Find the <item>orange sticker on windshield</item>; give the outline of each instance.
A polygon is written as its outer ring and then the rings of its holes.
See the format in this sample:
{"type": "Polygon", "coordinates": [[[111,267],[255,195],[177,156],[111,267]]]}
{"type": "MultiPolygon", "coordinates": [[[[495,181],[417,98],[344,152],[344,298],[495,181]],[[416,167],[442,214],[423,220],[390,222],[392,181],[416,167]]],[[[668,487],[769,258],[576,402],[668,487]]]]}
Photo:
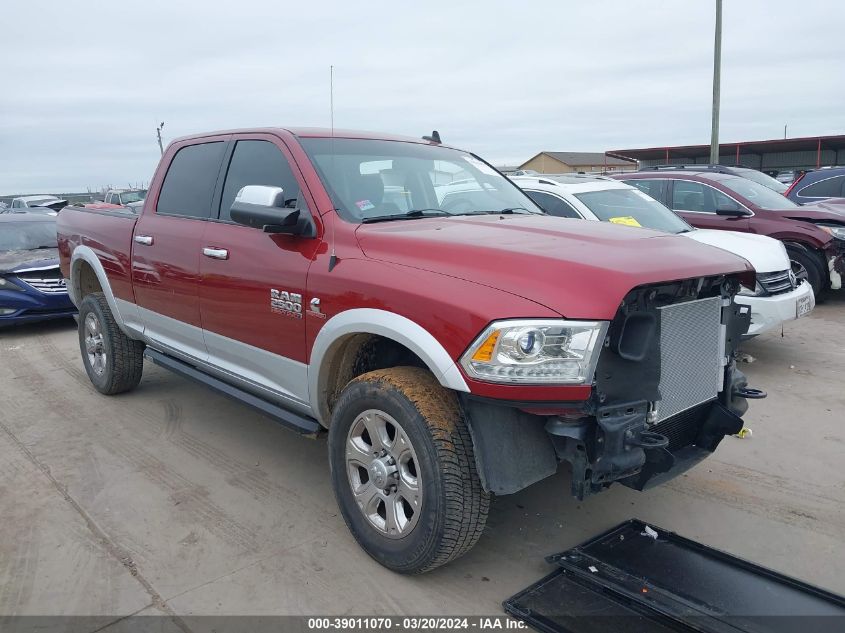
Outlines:
{"type": "Polygon", "coordinates": [[[634,217],[630,216],[620,216],[616,217],[613,217],[608,220],[611,223],[624,225],[628,226],[641,227],[641,225],[634,217]]]}

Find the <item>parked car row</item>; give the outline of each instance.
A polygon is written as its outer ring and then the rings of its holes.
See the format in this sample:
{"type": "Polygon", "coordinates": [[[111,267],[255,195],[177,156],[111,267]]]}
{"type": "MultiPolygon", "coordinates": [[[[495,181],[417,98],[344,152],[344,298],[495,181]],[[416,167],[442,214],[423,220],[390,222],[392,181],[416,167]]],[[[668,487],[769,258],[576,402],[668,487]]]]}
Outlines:
{"type": "Polygon", "coordinates": [[[798,205],[765,185],[742,176],[717,170],[705,169],[697,170],[691,167],[683,170],[666,171],[662,170],[644,171],[615,176],[666,205],[694,226],[700,228],[737,231],[770,236],[783,242],[789,255],[793,271],[798,278],[808,280],[817,296],[827,290],[840,290],[845,269],[845,206],[833,204],[798,205]]]}
{"type": "Polygon", "coordinates": [[[748,233],[694,228],[683,219],[636,187],[605,177],[564,176],[553,180],[541,177],[512,178],[538,205],[552,215],[608,222],[630,226],[647,228],[679,235],[726,250],[747,259],[756,270],[756,282],[753,287],[743,287],[736,298],[736,302],[751,308],[751,324],[746,336],[755,336],[784,322],[804,316],[812,310],[815,304],[814,294],[810,285],[793,273],[787,253],[782,243],[769,237],[748,233]]]}

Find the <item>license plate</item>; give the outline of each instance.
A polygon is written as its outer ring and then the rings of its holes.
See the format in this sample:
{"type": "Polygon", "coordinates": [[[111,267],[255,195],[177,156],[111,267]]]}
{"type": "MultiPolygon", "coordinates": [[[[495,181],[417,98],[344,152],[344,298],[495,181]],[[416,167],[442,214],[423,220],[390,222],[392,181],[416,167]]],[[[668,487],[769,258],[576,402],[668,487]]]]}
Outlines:
{"type": "Polygon", "coordinates": [[[812,297],[810,296],[806,296],[800,298],[797,303],[796,312],[797,310],[796,318],[799,318],[808,314],[812,310],[813,306],[812,297]]]}

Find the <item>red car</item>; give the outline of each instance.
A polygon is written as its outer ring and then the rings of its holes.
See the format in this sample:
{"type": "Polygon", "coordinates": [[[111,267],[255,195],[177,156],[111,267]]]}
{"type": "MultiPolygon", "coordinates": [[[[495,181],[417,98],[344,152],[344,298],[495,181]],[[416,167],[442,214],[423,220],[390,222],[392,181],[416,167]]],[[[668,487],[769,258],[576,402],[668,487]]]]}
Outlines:
{"type": "Polygon", "coordinates": [[[329,462],[335,495],[345,521],[362,547],[381,564],[405,574],[430,570],[466,552],[482,534],[492,494],[509,494],[556,472],[561,461],[572,464],[572,493],[581,498],[618,482],[640,490],[681,473],[714,451],[724,435],[740,431],[747,398],[758,397],[735,366],[734,349],[748,326],[749,314],[732,301],[741,283],[754,286],[754,271],[745,259],[677,235],[546,216],[517,187],[475,155],[428,140],[325,130],[268,128],[194,136],[173,141],[161,159],[141,213],[68,207],[57,220],[62,265],[73,301],[80,307],[79,340],[83,364],[94,387],[106,395],[131,390],[140,382],[144,357],[238,400],[307,435],[328,431],[329,462]]]}
{"type": "Polygon", "coordinates": [[[828,289],[840,290],[845,269],[845,207],[838,208],[834,205],[798,205],[764,185],[740,176],[691,166],[686,168],[648,171],[616,175],[614,177],[638,188],[672,209],[695,227],[757,233],[781,240],[786,246],[796,277],[808,279],[816,295],[828,289]]]}

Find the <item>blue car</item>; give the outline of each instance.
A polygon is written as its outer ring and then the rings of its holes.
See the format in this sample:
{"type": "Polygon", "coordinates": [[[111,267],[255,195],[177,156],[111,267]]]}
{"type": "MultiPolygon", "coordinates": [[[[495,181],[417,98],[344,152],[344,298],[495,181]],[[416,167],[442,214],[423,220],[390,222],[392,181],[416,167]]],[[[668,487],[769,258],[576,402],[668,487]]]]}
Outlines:
{"type": "Polygon", "coordinates": [[[796,179],[784,194],[789,199],[799,204],[817,203],[829,198],[845,198],[845,167],[824,167],[819,169],[808,171],[796,179]]]}
{"type": "Polygon", "coordinates": [[[59,267],[55,217],[28,213],[0,215],[0,327],[29,322],[71,317],[77,312],[68,295],[64,279],[59,267]]]}

